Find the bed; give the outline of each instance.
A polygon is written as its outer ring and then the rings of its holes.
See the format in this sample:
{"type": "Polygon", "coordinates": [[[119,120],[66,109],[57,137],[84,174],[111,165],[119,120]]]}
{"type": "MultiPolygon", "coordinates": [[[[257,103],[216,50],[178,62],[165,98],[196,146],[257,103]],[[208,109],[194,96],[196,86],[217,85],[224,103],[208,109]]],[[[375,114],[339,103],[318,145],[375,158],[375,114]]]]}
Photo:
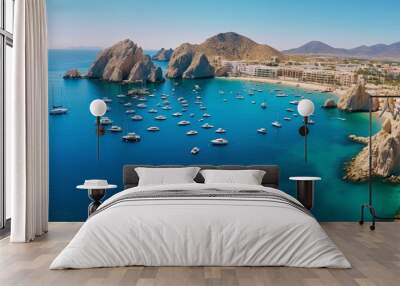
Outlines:
{"type": "Polygon", "coordinates": [[[203,169],[246,170],[264,170],[265,174],[262,178],[261,185],[204,183],[204,177],[199,173],[195,178],[195,183],[142,186],[138,186],[139,177],[135,170],[136,165],[125,165],[123,171],[124,191],[118,193],[105,201],[99,208],[84,224],[72,240],[50,265],[50,269],[109,267],[141,265],[148,266],[272,266],[350,268],[350,264],[343,254],[330,239],[313,216],[294,198],[279,190],[279,167],[272,165],[238,166],[198,166],[203,169]]]}

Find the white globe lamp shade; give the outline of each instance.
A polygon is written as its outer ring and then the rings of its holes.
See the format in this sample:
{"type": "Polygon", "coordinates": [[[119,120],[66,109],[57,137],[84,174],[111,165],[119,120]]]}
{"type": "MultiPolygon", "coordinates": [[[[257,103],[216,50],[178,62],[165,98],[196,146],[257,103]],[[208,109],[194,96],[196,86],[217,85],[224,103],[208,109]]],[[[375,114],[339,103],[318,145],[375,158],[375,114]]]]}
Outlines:
{"type": "Polygon", "coordinates": [[[90,111],[92,115],[98,117],[102,116],[106,113],[107,109],[107,105],[106,104],[103,100],[97,99],[95,100],[93,100],[90,105],[90,111]]]}
{"type": "Polygon", "coordinates": [[[297,106],[298,112],[299,114],[304,117],[307,117],[313,114],[314,112],[314,105],[312,101],[308,99],[302,99],[298,104],[298,108],[297,106]]]}

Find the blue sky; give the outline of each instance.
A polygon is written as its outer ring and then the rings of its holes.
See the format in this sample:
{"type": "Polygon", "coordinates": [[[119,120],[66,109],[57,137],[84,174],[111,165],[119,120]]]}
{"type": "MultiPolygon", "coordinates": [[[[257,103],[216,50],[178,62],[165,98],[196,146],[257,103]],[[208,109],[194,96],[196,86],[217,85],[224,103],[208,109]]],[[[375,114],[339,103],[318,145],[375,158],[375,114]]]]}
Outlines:
{"type": "Polygon", "coordinates": [[[400,41],[400,0],[276,0],[229,0],[147,0],[143,1],[135,0],[47,0],[49,48],[63,48],[87,46],[105,47],[125,38],[130,38],[145,49],[174,48],[183,42],[200,43],[207,38],[220,32],[234,31],[244,35],[260,43],[268,44],[278,49],[294,48],[312,40],[320,40],[336,47],[348,48],[366,44],[386,43],[387,44],[400,41]]]}

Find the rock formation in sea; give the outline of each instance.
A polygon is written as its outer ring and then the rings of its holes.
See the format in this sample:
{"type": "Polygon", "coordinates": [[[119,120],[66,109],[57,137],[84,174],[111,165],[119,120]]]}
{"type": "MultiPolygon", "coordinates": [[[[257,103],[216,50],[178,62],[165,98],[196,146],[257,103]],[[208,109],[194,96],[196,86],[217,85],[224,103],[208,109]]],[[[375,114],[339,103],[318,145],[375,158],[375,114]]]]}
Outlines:
{"type": "Polygon", "coordinates": [[[229,69],[226,67],[223,66],[218,68],[215,71],[215,76],[220,77],[224,77],[228,76],[229,69]]]}
{"type": "Polygon", "coordinates": [[[161,48],[152,58],[152,60],[159,61],[169,61],[174,51],[170,48],[171,49],[167,49],[161,48]]]}
{"type": "Polygon", "coordinates": [[[82,76],[80,72],[76,69],[72,69],[70,70],[69,70],[64,74],[63,78],[66,79],[78,79],[82,78],[82,76]]]}
{"type": "MultiPolygon", "coordinates": [[[[372,175],[375,176],[387,178],[392,181],[398,180],[398,173],[400,170],[400,122],[390,117],[392,116],[387,114],[381,129],[379,132],[372,137],[372,175]]],[[[363,181],[368,179],[369,156],[368,144],[369,140],[365,137],[361,137],[351,136],[352,140],[362,144],[366,144],[367,146],[363,148],[359,154],[348,163],[345,169],[345,179],[353,181],[363,181]]]]}
{"type": "Polygon", "coordinates": [[[87,77],[93,79],[98,79],[116,82],[126,81],[129,82],[134,82],[138,81],[143,82],[158,82],[163,80],[162,74],[160,78],[158,69],[151,60],[150,57],[143,54],[143,50],[132,41],[128,39],[126,39],[115,44],[111,47],[101,51],[87,73],[87,77]]]}
{"type": "MultiPolygon", "coordinates": [[[[368,92],[366,92],[365,84],[362,80],[355,85],[355,86],[350,88],[344,95],[342,95],[337,105],[338,108],[345,111],[355,112],[356,111],[369,111],[369,96],[370,96],[368,92]]],[[[379,107],[379,102],[375,97],[372,102],[372,111],[376,111],[379,107]]]]}
{"type": "Polygon", "coordinates": [[[206,78],[214,76],[214,67],[210,65],[210,64],[207,58],[204,53],[198,52],[196,52],[193,56],[190,64],[185,71],[181,77],[185,79],[206,78]]]}
{"type": "MultiPolygon", "coordinates": [[[[170,60],[168,69],[167,76],[171,78],[178,78],[183,76],[188,68],[191,67],[191,70],[196,70],[201,69],[196,67],[195,68],[196,62],[192,64],[192,60],[201,60],[196,63],[203,65],[203,69],[211,73],[206,77],[214,76],[216,70],[224,74],[220,69],[224,60],[264,61],[270,60],[273,58],[282,58],[283,56],[280,52],[267,45],[259,44],[246,37],[232,32],[227,33],[221,33],[208,39],[201,44],[193,44],[185,43],[176,48],[170,60]],[[206,67],[206,61],[211,67],[206,67]]],[[[186,74],[190,74],[190,78],[199,78],[191,71],[186,74]]],[[[199,73],[200,77],[205,77],[203,73],[199,73]]]]}
{"type": "Polygon", "coordinates": [[[323,105],[323,108],[329,109],[336,108],[337,106],[337,105],[334,99],[330,98],[328,100],[327,98],[323,105]]]}

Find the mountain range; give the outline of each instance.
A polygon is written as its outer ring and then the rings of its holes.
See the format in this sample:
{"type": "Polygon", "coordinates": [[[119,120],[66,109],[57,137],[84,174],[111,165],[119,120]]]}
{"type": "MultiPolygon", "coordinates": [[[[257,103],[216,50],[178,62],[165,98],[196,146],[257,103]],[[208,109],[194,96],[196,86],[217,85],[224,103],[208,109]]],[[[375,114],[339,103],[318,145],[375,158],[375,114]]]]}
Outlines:
{"type": "Polygon", "coordinates": [[[336,48],[329,45],[325,43],[318,41],[311,41],[297,48],[281,51],[285,54],[294,55],[321,55],[334,56],[345,57],[364,58],[387,59],[400,59],[400,41],[389,45],[385,44],[379,44],[368,46],[365,45],[349,49],[341,48],[336,48]]]}

